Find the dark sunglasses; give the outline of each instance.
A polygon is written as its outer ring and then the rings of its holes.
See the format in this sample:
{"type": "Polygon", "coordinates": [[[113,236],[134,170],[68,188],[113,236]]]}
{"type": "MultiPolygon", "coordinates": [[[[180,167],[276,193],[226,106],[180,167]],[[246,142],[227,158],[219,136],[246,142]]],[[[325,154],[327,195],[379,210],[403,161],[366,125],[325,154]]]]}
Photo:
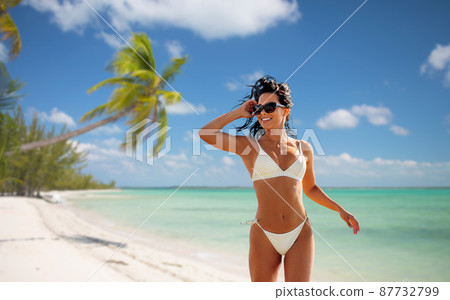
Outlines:
{"type": "Polygon", "coordinates": [[[286,106],[279,104],[275,102],[270,102],[264,105],[258,104],[254,105],[253,109],[253,113],[256,115],[262,114],[261,113],[264,109],[266,113],[272,113],[276,110],[277,106],[285,108],[286,106]]]}

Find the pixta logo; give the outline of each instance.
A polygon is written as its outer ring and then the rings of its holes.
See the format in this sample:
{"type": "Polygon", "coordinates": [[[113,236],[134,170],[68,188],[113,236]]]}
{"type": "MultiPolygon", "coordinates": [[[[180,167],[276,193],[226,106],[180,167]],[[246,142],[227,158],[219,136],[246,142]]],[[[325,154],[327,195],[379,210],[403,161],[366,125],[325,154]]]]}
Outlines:
{"type": "MultiPolygon", "coordinates": [[[[193,148],[192,146],[193,155],[201,155],[202,146],[208,151],[222,151],[224,139],[218,138],[214,144],[202,144],[199,135],[199,129],[193,129],[192,134],[193,148]]],[[[318,138],[313,129],[307,128],[300,139],[309,142],[313,147],[315,149],[318,156],[322,156],[326,155],[324,150],[318,138]]],[[[226,142],[228,142],[227,146],[229,150],[228,155],[232,156],[236,155],[236,146],[235,140],[231,139],[226,142]]],[[[218,129],[202,129],[202,135],[207,136],[216,136],[218,129]]],[[[287,139],[280,145],[280,154],[284,155],[288,154],[287,149],[287,139]]],[[[285,133],[285,129],[271,129],[271,135],[281,135],[285,133]]],[[[238,134],[237,129],[228,129],[227,133],[231,136],[237,136],[238,134]]],[[[246,155],[251,152],[252,148],[249,146],[242,150],[242,155],[246,155]]],[[[250,140],[254,140],[250,136],[250,131],[246,129],[241,132],[250,140]]],[[[289,130],[289,134],[297,137],[297,129],[294,128],[289,130]]]]}
{"type": "MultiPolygon", "coordinates": [[[[133,158],[133,145],[135,145],[136,153],[135,158],[139,161],[144,162],[152,166],[154,162],[154,150],[157,146],[156,144],[161,136],[167,133],[173,127],[167,126],[163,126],[158,122],[154,122],[150,119],[146,118],[133,126],[126,131],[126,156],[133,158]]],[[[171,137],[166,135],[165,146],[158,152],[157,157],[159,159],[168,153],[171,148],[171,137]]]]}

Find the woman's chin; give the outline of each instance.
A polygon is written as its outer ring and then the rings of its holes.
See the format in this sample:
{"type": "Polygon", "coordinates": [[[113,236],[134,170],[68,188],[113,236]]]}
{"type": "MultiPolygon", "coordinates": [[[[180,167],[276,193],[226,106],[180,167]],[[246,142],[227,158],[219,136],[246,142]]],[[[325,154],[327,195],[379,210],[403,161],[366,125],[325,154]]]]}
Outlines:
{"type": "Polygon", "coordinates": [[[278,128],[272,124],[261,124],[260,122],[261,127],[266,130],[271,130],[269,129],[278,128]]]}

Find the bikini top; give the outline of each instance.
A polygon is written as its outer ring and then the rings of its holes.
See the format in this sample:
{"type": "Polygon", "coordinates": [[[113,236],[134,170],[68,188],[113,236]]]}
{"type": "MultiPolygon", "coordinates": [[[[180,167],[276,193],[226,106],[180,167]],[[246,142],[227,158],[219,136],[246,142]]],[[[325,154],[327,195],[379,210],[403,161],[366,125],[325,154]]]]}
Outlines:
{"type": "Polygon", "coordinates": [[[277,164],[262,148],[259,144],[257,139],[256,139],[259,149],[258,155],[255,161],[253,169],[252,180],[253,182],[257,180],[266,179],[276,177],[284,176],[293,178],[301,181],[306,171],[306,164],[301,147],[301,141],[299,141],[300,153],[299,157],[285,170],[282,170],[277,164]]]}

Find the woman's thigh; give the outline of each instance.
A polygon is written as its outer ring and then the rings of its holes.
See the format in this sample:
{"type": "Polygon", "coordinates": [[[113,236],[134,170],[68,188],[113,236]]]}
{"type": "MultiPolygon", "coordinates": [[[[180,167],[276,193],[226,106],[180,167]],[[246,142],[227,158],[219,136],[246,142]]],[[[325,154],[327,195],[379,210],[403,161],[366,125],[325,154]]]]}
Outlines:
{"type": "Polygon", "coordinates": [[[293,245],[286,254],[284,259],[285,279],[286,282],[290,281],[293,282],[309,282],[311,278],[314,256],[314,240],[312,230],[308,219],[301,232],[299,236],[293,245]]]}
{"type": "Polygon", "coordinates": [[[250,240],[249,263],[251,279],[253,281],[261,281],[266,282],[273,281],[277,281],[279,269],[281,265],[281,255],[275,250],[265,234],[257,224],[253,224],[250,230],[250,240]]]}

